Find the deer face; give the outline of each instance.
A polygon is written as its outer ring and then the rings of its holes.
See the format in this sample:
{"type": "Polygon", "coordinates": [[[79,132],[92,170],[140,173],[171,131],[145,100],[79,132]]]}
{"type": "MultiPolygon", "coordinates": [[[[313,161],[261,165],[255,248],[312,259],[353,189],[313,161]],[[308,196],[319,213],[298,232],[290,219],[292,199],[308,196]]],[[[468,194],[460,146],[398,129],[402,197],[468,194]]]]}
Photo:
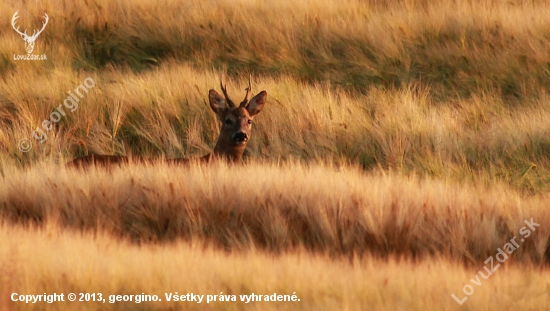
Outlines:
{"type": "MultiPolygon", "coordinates": [[[[222,145],[236,147],[240,146],[244,147],[250,138],[252,126],[253,117],[260,112],[266,102],[267,92],[263,91],[248,101],[251,91],[249,87],[246,98],[237,108],[227,96],[225,99],[214,90],[210,90],[209,95],[210,105],[212,109],[218,116],[218,118],[222,124],[220,135],[218,141],[218,145],[222,145]]],[[[225,88],[222,88],[226,94],[225,88]]]]}
{"type": "Polygon", "coordinates": [[[228,109],[223,115],[219,115],[219,117],[222,122],[222,126],[220,135],[220,139],[229,144],[239,145],[243,145],[247,143],[249,139],[251,130],[252,122],[252,117],[245,108],[239,107],[238,108],[228,109]]]}

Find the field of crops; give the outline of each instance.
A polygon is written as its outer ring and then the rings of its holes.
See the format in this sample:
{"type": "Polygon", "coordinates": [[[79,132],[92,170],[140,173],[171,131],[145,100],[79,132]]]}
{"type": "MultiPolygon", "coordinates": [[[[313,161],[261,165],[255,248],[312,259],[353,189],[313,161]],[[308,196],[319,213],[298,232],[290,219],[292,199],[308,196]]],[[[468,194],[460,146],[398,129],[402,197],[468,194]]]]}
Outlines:
{"type": "Polygon", "coordinates": [[[48,0],[32,3],[10,0],[0,5],[0,172],[0,310],[550,310],[550,80],[550,3],[545,1],[455,0],[332,0],[312,1],[214,0],[166,1],[48,0]],[[221,94],[220,75],[233,99],[242,99],[250,77],[253,95],[266,90],[267,103],[253,121],[250,140],[239,163],[211,162],[168,163],[165,159],[202,157],[212,151],[224,126],[212,111],[210,89],[221,94]],[[72,159],[92,154],[126,156],[131,160],[121,165],[80,169],[66,166],[72,159]]]}

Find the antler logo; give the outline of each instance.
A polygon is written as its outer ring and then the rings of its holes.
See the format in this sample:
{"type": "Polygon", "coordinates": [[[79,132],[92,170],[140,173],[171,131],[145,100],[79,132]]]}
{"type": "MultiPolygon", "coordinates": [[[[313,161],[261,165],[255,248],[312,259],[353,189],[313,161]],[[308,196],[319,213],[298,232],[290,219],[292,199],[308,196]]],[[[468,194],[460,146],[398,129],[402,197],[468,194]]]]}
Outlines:
{"type": "Polygon", "coordinates": [[[39,30],[34,30],[32,36],[29,36],[26,34],[27,30],[23,32],[19,31],[19,27],[16,28],[16,19],[19,18],[18,13],[18,11],[16,11],[12,19],[12,26],[15,31],[19,34],[20,34],[23,39],[25,42],[25,48],[28,54],[32,53],[33,49],[34,49],[35,41],[40,33],[43,31],[47,24],[49,19],[48,15],[45,13],[44,17],[45,21],[43,24],[42,29],[38,31],[39,30]]]}

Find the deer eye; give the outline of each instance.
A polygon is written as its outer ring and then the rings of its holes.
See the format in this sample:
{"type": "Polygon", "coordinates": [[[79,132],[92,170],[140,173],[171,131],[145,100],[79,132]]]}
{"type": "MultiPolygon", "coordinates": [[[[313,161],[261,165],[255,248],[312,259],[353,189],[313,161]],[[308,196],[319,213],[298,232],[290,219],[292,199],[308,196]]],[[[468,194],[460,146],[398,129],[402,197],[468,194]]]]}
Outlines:
{"type": "Polygon", "coordinates": [[[252,122],[252,120],[248,120],[248,124],[251,124],[252,122]]]}
{"type": "Polygon", "coordinates": [[[231,119],[227,119],[223,122],[227,125],[231,125],[232,123],[231,119]]]}

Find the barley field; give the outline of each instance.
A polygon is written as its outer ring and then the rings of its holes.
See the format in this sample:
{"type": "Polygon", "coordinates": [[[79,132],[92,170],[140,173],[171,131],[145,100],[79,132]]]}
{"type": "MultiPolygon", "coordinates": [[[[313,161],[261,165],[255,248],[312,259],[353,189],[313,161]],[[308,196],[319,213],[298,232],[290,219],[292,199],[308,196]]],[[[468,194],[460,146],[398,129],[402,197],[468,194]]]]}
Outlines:
{"type": "Polygon", "coordinates": [[[0,3],[0,261],[0,310],[550,310],[550,89],[550,2],[504,0],[328,0],[314,1],[212,0],[166,1],[48,0],[32,2],[10,0],[0,3]],[[209,105],[209,89],[219,91],[222,76],[233,99],[242,97],[250,77],[254,94],[267,90],[267,104],[254,120],[252,134],[241,163],[207,163],[169,164],[163,159],[198,158],[211,152],[222,127],[209,105]],[[72,168],[66,165],[70,160],[91,154],[128,156],[131,162],[111,167],[72,168]],[[22,39],[25,28],[28,37],[39,32],[28,61],[30,44],[22,39]]]}

